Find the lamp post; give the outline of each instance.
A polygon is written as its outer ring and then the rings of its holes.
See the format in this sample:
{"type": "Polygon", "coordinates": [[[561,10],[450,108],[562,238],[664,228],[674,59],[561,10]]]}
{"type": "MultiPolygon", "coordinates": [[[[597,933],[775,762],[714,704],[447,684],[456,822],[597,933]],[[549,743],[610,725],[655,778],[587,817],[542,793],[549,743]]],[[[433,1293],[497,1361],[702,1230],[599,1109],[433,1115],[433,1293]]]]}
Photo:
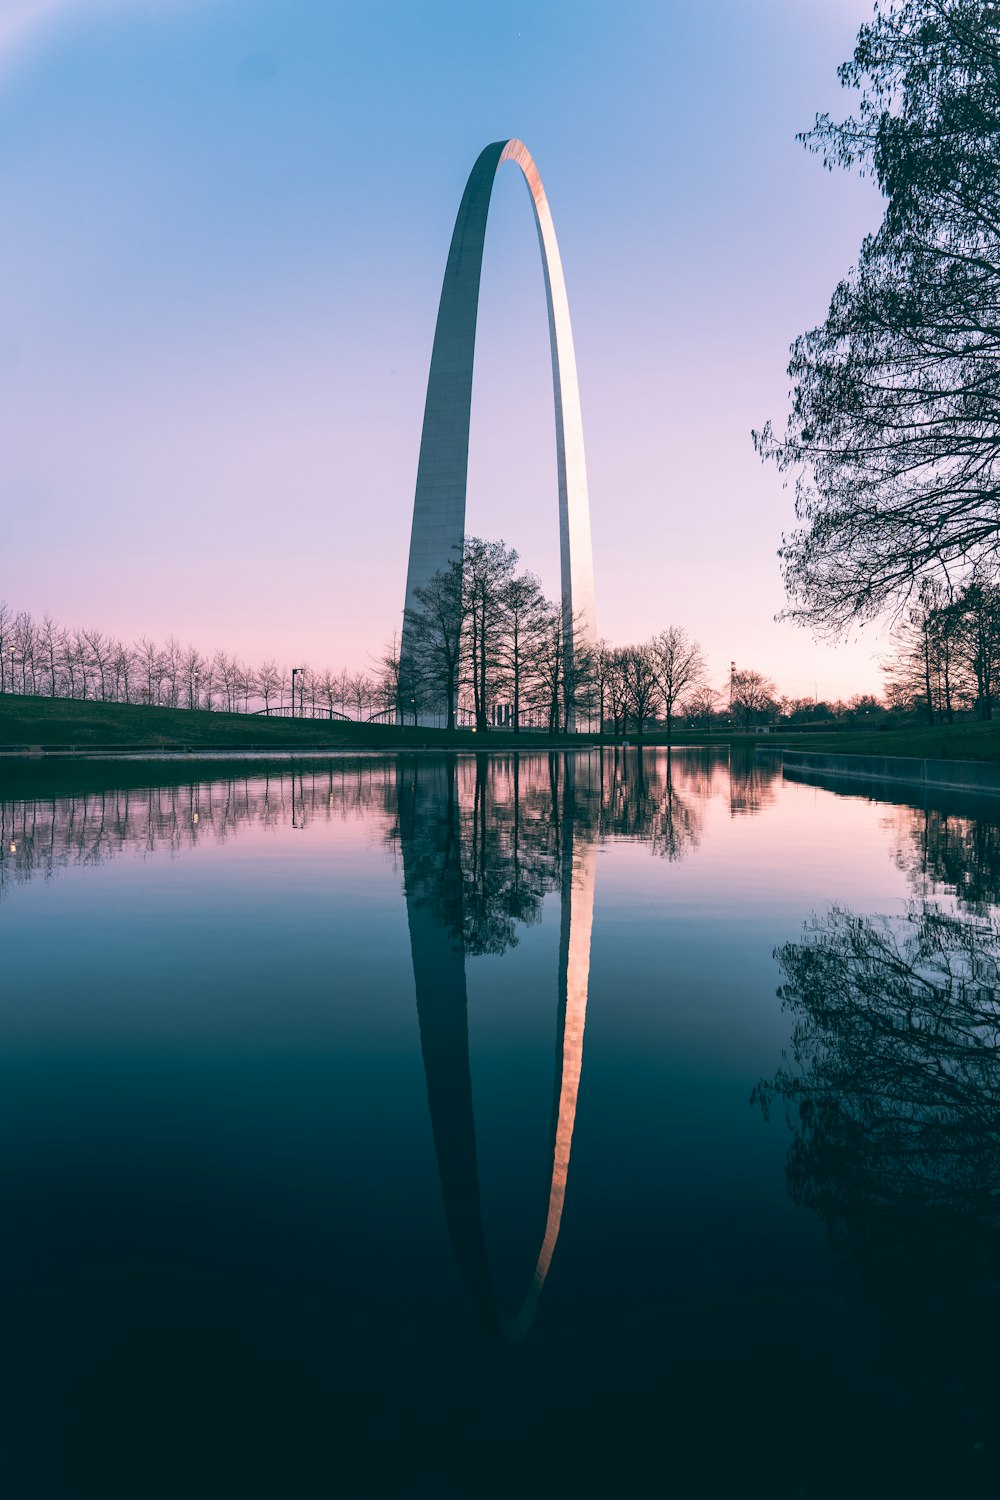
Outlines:
{"type": "MultiPolygon", "coordinates": [[[[291,716],[295,718],[295,682],[296,676],[300,673],[301,669],[293,666],[291,674],[291,716]]],[[[294,820],[294,812],[293,814],[293,822],[294,820]]]]}

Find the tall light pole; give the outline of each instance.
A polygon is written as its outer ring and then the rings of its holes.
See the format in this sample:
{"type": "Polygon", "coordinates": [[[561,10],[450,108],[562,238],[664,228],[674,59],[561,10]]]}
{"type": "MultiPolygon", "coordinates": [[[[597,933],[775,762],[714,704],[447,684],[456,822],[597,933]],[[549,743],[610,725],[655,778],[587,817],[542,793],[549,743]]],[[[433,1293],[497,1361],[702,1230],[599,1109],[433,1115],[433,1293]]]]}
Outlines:
{"type": "Polygon", "coordinates": [[[291,716],[295,718],[295,682],[296,676],[300,673],[301,669],[293,666],[291,674],[291,716]]]}

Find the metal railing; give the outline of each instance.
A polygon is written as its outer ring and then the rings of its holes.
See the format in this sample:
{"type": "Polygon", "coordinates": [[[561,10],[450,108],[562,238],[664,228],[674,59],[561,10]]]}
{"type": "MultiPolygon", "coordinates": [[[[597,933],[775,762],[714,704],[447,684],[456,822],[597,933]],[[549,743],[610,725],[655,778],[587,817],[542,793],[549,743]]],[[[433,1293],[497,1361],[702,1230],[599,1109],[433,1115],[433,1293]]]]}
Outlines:
{"type": "Polygon", "coordinates": [[[251,711],[251,716],[279,717],[301,719],[336,720],[346,722],[356,722],[348,715],[329,707],[310,704],[306,704],[298,707],[287,705],[275,706],[251,711]]]}

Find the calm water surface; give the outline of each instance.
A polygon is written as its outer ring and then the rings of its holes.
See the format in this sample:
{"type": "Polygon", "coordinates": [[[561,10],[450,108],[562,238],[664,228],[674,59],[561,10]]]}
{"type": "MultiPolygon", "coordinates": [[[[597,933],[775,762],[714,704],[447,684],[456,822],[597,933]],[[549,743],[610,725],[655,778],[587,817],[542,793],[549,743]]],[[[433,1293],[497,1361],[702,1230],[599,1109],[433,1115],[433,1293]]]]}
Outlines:
{"type": "Polygon", "coordinates": [[[0,1476],[9,1495],[380,1495],[615,1494],[826,1496],[997,1493],[997,1230],[1000,1199],[998,1016],[1000,808],[965,798],[920,808],[866,789],[783,780],[777,761],[695,750],[537,755],[368,757],[281,768],[254,765],[0,770],[0,1272],[0,1476]]]}

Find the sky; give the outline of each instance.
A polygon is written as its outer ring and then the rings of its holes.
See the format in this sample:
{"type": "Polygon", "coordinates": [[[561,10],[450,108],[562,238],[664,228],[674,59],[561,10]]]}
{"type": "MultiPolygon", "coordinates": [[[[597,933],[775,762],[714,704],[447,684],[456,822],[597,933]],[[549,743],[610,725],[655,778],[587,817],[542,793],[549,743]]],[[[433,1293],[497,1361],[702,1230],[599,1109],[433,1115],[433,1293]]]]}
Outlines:
{"type": "MultiPolygon", "coordinates": [[[[750,430],[787,413],[789,342],[818,321],[883,206],[870,183],[827,171],[794,140],[818,111],[850,108],[836,77],[871,0],[509,0],[502,6],[427,0],[0,0],[0,593],[12,606],[131,638],[176,636],[203,649],[355,670],[370,665],[400,623],[422,411],[437,307],[453,221],[468,172],[484,144],[519,135],[533,153],[548,194],[562,253],[577,352],[590,489],[599,634],[620,645],[681,624],[703,644],[715,682],[725,682],[731,662],[766,673],[790,696],[830,698],[879,689],[885,638],[869,629],[836,649],[773,617],[785,603],[776,550],[793,521],[793,495],[753,451],[750,430]]],[[[506,165],[497,180],[487,233],[474,388],[467,530],[512,543],[554,597],[559,587],[554,426],[544,287],[530,203],[517,167],[506,165]]]]}

